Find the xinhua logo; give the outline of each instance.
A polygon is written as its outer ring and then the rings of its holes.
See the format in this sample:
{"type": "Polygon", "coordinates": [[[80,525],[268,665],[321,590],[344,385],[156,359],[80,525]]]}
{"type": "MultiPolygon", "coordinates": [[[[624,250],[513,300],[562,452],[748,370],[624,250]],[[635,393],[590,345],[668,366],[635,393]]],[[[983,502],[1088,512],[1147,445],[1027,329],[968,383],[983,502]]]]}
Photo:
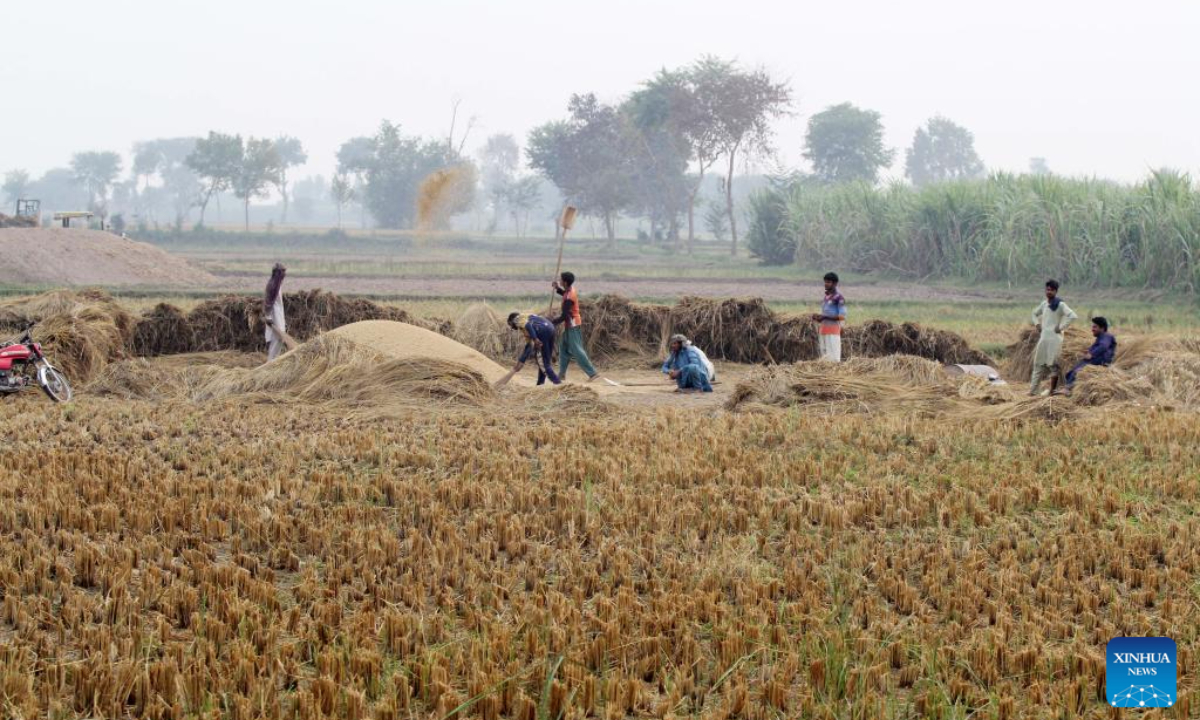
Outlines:
{"type": "Polygon", "coordinates": [[[1112,707],[1129,708],[1160,708],[1173,706],[1176,699],[1176,670],[1177,654],[1175,641],[1164,637],[1116,637],[1108,643],[1106,653],[1106,690],[1109,703],[1112,707]]]}

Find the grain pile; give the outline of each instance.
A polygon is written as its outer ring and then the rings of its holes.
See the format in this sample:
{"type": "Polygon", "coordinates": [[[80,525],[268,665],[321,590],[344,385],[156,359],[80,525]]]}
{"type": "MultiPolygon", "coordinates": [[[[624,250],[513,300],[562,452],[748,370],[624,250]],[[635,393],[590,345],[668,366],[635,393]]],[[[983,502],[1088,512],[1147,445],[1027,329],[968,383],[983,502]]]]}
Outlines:
{"type": "Polygon", "coordinates": [[[354,323],[337,328],[322,336],[347,340],[392,359],[405,360],[431,358],[436,360],[459,364],[480,375],[489,383],[494,383],[507,374],[506,369],[476,350],[430,330],[405,323],[381,320],[373,320],[354,323]]]}
{"type": "Polygon", "coordinates": [[[0,229],[9,228],[35,228],[39,226],[39,220],[37,217],[23,216],[10,216],[0,213],[0,229]]]}
{"type": "Polygon", "coordinates": [[[216,282],[213,276],[152,245],[133,241],[111,233],[84,229],[42,228],[0,228],[0,256],[5,259],[0,265],[0,283],[23,286],[128,286],[200,288],[216,282]]]}

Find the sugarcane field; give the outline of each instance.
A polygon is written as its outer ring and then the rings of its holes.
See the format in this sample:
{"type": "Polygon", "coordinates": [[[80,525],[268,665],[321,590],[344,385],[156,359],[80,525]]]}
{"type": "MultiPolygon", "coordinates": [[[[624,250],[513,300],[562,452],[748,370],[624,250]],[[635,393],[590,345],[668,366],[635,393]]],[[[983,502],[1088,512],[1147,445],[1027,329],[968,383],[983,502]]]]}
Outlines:
{"type": "Polygon", "coordinates": [[[1196,93],[1180,93],[1200,8],[1017,2],[988,10],[925,0],[902,7],[860,0],[837,6],[611,4],[602,11],[521,0],[503,7],[476,0],[424,7],[370,0],[207,4],[203,12],[138,0],[117,6],[68,0],[54,22],[55,52],[46,53],[46,13],[13,19],[0,52],[12,106],[0,115],[0,428],[0,720],[1041,720],[1200,717],[1200,195],[1196,93]]]}

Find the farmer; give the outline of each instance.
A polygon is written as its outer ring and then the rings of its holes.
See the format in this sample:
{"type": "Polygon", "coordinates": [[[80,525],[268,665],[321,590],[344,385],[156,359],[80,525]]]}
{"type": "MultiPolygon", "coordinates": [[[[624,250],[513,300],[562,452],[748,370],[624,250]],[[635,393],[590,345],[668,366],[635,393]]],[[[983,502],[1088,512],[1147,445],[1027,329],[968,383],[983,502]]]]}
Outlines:
{"type": "Polygon", "coordinates": [[[537,315],[524,315],[515,311],[508,316],[507,323],[511,329],[520,331],[526,337],[526,344],[513,370],[514,374],[522,369],[526,361],[532,356],[537,361],[537,353],[541,354],[541,361],[538,365],[538,385],[543,385],[548,377],[553,384],[560,384],[560,380],[551,367],[555,331],[552,322],[537,315]]]}
{"type": "Polygon", "coordinates": [[[712,392],[711,378],[715,375],[709,368],[711,364],[700,350],[693,345],[684,335],[676,334],[670,338],[670,352],[662,367],[662,372],[675,381],[679,392],[712,392]]]}
{"type": "Polygon", "coordinates": [[[286,322],[281,288],[287,270],[282,264],[276,263],[266,287],[263,306],[263,314],[265,327],[265,339],[268,345],[268,362],[272,361],[282,353],[284,346],[284,342],[281,336],[273,330],[277,329],[282,332],[286,332],[286,322]]]}
{"type": "Polygon", "coordinates": [[[569,362],[573,358],[587,375],[589,382],[597,378],[598,374],[591,362],[584,348],[582,334],[582,321],[577,291],[574,285],[576,276],[571,272],[561,272],[560,280],[555,280],[552,284],[553,289],[562,297],[561,315],[553,321],[555,326],[562,324],[564,329],[559,342],[559,376],[565,381],[569,362]]]}
{"type": "Polygon", "coordinates": [[[1114,336],[1108,332],[1109,326],[1107,319],[1101,316],[1092,318],[1092,332],[1095,341],[1086,353],[1085,359],[1075,365],[1066,375],[1066,383],[1068,387],[1074,384],[1079,371],[1088,365],[1103,366],[1111,365],[1114,359],[1116,350],[1116,341],[1114,336]]]}
{"type": "Polygon", "coordinates": [[[846,317],[845,299],[838,289],[839,277],[835,272],[829,272],[824,277],[825,293],[820,313],[812,315],[812,319],[820,323],[819,332],[819,351],[820,359],[835,362],[841,362],[841,329],[846,317]]]}
{"type": "Polygon", "coordinates": [[[1048,374],[1051,378],[1051,392],[1056,388],[1059,371],[1058,363],[1063,343],[1063,332],[1077,318],[1077,314],[1058,298],[1059,281],[1052,279],[1047,281],[1045,288],[1046,299],[1033,311],[1032,320],[1034,327],[1040,327],[1040,336],[1034,352],[1030,391],[1030,395],[1037,395],[1042,377],[1048,374]]]}

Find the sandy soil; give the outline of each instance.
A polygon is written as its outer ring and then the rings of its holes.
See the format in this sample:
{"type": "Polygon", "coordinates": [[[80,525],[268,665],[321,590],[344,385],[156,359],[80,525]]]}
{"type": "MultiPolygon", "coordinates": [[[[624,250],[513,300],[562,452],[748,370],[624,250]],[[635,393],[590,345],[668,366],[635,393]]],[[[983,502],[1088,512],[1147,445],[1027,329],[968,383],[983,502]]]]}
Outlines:
{"type": "Polygon", "coordinates": [[[22,285],[55,286],[84,286],[91,285],[201,288],[212,284],[215,278],[207,272],[192,266],[186,261],[151,245],[134,241],[106,232],[81,229],[46,228],[0,228],[0,283],[22,285]]]}
{"type": "MultiPolygon", "coordinates": [[[[824,291],[820,283],[813,281],[799,283],[779,280],[695,279],[667,280],[598,280],[580,280],[579,289],[585,295],[615,294],[633,298],[649,298],[672,301],[687,295],[717,298],[740,297],[761,297],[769,301],[791,301],[819,303],[824,291]]],[[[341,294],[362,294],[422,297],[520,297],[548,293],[548,283],[517,279],[498,279],[390,278],[384,277],[360,278],[288,275],[288,290],[319,288],[341,294]]],[[[917,284],[895,284],[889,283],[856,285],[845,283],[841,289],[848,299],[867,301],[947,301],[1009,298],[1009,294],[996,291],[981,291],[935,287],[917,284]]],[[[218,275],[220,287],[243,292],[261,292],[262,278],[218,275]]]]}

